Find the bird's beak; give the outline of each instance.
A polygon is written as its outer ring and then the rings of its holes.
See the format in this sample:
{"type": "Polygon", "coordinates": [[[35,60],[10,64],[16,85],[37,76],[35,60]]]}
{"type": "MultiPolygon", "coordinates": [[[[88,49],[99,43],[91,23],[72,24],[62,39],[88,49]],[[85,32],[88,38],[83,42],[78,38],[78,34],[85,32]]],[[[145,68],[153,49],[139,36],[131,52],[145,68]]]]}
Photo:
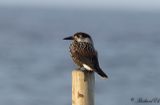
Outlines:
{"type": "Polygon", "coordinates": [[[74,39],[73,36],[68,36],[70,37],[63,38],[63,40],[73,40],[74,39]]]}

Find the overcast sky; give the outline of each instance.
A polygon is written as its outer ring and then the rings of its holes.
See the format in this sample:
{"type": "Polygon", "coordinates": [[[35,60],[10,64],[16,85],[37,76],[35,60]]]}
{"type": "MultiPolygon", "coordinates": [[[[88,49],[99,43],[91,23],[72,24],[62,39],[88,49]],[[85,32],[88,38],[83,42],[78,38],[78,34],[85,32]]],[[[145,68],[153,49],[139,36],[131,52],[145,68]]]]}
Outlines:
{"type": "Polygon", "coordinates": [[[132,9],[149,10],[160,10],[160,0],[0,0],[0,5],[4,5],[2,6],[9,5],[13,5],[18,6],[16,5],[24,6],[22,5],[31,6],[36,6],[53,7],[59,7],[64,8],[62,7],[69,8],[100,8],[117,8],[128,9],[132,9]]]}

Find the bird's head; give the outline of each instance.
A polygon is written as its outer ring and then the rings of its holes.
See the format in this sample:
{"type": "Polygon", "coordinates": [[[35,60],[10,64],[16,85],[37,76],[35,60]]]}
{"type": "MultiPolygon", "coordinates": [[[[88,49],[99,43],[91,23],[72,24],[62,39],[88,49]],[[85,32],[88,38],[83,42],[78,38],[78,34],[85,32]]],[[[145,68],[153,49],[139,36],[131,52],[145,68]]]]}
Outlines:
{"type": "Polygon", "coordinates": [[[92,38],[86,33],[80,32],[75,33],[73,36],[70,36],[63,39],[66,40],[73,40],[79,42],[84,42],[93,44],[92,38]]]}

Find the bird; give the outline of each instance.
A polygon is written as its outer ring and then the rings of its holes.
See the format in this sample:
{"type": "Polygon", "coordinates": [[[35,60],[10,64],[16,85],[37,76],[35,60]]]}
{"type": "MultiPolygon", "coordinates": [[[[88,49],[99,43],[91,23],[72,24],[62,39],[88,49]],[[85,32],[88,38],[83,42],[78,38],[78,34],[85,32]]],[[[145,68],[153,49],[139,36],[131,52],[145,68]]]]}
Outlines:
{"type": "Polygon", "coordinates": [[[68,37],[66,37],[62,40],[72,40],[72,44],[71,42],[69,49],[70,49],[70,54],[74,62],[79,68],[80,69],[84,68],[85,70],[94,72],[98,73],[101,77],[107,79],[108,77],[102,70],[99,65],[98,56],[98,54],[94,47],[94,44],[92,39],[90,35],[86,33],[82,32],[78,32],[73,35],[68,37]]]}

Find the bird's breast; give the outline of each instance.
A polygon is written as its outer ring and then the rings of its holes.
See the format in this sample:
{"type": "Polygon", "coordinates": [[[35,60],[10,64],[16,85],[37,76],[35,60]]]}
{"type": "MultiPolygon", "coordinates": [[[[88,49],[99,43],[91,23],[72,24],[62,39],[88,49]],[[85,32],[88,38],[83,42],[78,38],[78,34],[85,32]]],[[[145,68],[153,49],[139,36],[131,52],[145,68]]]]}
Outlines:
{"type": "Polygon", "coordinates": [[[96,52],[94,49],[93,45],[89,43],[81,42],[73,42],[72,44],[71,42],[70,49],[71,54],[72,53],[76,53],[77,52],[83,55],[88,54],[90,54],[88,53],[92,54],[96,52]]]}

